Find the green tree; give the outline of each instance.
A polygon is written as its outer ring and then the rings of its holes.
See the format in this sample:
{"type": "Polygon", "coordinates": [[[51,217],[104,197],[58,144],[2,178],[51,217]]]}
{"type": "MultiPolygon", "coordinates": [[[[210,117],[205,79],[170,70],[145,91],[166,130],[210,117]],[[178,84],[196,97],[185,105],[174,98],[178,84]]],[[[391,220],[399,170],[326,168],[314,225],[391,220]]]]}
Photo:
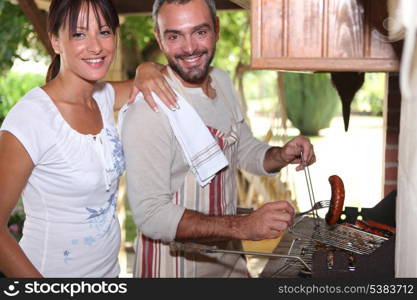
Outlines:
{"type": "Polygon", "coordinates": [[[357,112],[363,112],[378,116],[382,116],[383,110],[383,106],[386,90],[386,73],[366,73],[364,85],[362,87],[356,94],[353,102],[352,103],[352,111],[357,112]]]}
{"type": "Polygon", "coordinates": [[[232,12],[222,12],[218,13],[220,21],[220,38],[217,44],[216,55],[213,61],[213,65],[222,69],[228,72],[230,76],[234,77],[236,67],[240,61],[245,64],[249,64],[250,58],[250,52],[249,17],[249,13],[246,11],[236,11],[232,12]]]}
{"type": "Polygon", "coordinates": [[[24,59],[19,56],[19,51],[22,48],[33,49],[35,54],[35,58],[46,55],[46,52],[34,33],[33,25],[29,22],[21,10],[19,6],[4,0],[0,0],[0,18],[1,22],[0,31],[0,76],[5,74],[12,66],[15,59],[17,58],[24,59]]]}
{"type": "Polygon", "coordinates": [[[294,73],[286,73],[284,79],[285,93],[288,117],[291,121],[294,127],[300,130],[301,134],[311,136],[318,135],[320,129],[329,127],[330,122],[337,112],[340,107],[340,101],[337,92],[332,85],[329,74],[321,73],[314,74],[294,73]]]}
{"type": "Polygon", "coordinates": [[[152,31],[153,29],[153,24],[151,16],[141,15],[143,16],[125,16],[121,26],[121,43],[123,58],[123,68],[128,78],[132,78],[135,76],[135,72],[137,65],[144,61],[154,61],[161,62],[160,59],[161,53],[152,31]]]}
{"type": "Polygon", "coordinates": [[[40,74],[21,74],[9,72],[7,75],[0,77],[0,125],[8,112],[19,99],[31,89],[44,83],[44,76],[40,74]]]}

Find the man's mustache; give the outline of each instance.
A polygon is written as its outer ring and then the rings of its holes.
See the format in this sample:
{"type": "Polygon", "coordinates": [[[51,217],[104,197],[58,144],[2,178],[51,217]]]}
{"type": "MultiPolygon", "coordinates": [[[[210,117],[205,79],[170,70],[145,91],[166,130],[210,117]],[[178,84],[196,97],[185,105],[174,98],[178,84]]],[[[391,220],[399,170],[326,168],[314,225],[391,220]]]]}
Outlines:
{"type": "Polygon", "coordinates": [[[208,54],[208,51],[206,50],[198,50],[191,53],[187,53],[179,54],[175,55],[175,58],[178,59],[183,59],[194,56],[200,56],[206,54],[208,54]]]}

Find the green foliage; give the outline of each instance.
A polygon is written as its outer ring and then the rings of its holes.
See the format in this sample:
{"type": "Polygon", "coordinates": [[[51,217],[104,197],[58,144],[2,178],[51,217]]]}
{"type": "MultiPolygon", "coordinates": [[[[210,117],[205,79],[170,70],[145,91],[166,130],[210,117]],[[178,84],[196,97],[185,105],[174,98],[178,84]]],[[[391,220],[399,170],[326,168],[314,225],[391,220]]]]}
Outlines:
{"type": "Polygon", "coordinates": [[[286,101],[288,117],[296,128],[300,130],[301,134],[312,136],[318,135],[319,130],[330,126],[330,122],[337,112],[340,105],[340,101],[337,92],[332,86],[330,76],[324,73],[316,74],[290,73],[286,73],[284,81],[286,101]]]}
{"type": "Polygon", "coordinates": [[[44,76],[39,74],[35,74],[27,73],[25,74],[13,73],[12,72],[0,78],[0,124],[1,124],[5,116],[15,103],[31,89],[44,83],[44,76]]]}
{"type": "Polygon", "coordinates": [[[23,232],[23,227],[25,219],[25,214],[23,210],[23,208],[17,208],[12,214],[9,219],[8,223],[8,227],[10,232],[17,241],[21,239],[23,232]]]}
{"type": "Polygon", "coordinates": [[[129,203],[126,197],[125,204],[125,209],[126,215],[124,223],[124,226],[126,234],[125,238],[126,242],[133,242],[135,238],[137,235],[137,227],[133,219],[132,211],[131,211],[129,203]]]}
{"type": "Polygon", "coordinates": [[[34,49],[37,55],[45,55],[45,51],[41,45],[33,31],[34,31],[33,26],[27,19],[21,10],[20,7],[5,0],[0,0],[0,17],[1,21],[0,32],[0,76],[9,70],[12,66],[15,59],[20,57],[18,53],[21,47],[34,49]]]}
{"type": "Polygon", "coordinates": [[[127,16],[121,26],[121,35],[122,43],[127,46],[131,48],[132,43],[136,43],[136,47],[141,51],[145,49],[148,44],[155,41],[155,38],[153,34],[153,25],[152,16],[142,15],[140,16],[127,16]]]}
{"type": "Polygon", "coordinates": [[[352,111],[357,112],[363,112],[378,116],[382,116],[386,85],[385,83],[386,77],[386,73],[366,73],[364,85],[362,87],[356,94],[353,102],[351,107],[352,111]]]}
{"type": "Polygon", "coordinates": [[[213,61],[213,65],[228,72],[229,76],[234,76],[236,66],[241,58],[243,63],[249,64],[250,58],[250,39],[248,23],[249,21],[249,13],[246,11],[236,11],[234,12],[219,12],[218,15],[220,22],[220,38],[217,44],[216,55],[213,61]],[[242,57],[240,56],[242,51],[242,57]]]}
{"type": "Polygon", "coordinates": [[[264,70],[255,70],[245,73],[244,80],[245,94],[248,100],[252,101],[256,99],[273,98],[277,98],[277,80],[276,71],[264,70]]]}

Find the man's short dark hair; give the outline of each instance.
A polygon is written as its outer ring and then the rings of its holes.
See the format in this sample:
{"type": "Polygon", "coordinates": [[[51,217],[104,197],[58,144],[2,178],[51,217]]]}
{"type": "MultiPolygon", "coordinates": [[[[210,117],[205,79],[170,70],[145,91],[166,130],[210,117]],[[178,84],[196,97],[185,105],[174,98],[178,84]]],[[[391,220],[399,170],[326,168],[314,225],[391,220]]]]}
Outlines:
{"type": "MultiPolygon", "coordinates": [[[[159,32],[159,29],[157,17],[161,7],[165,2],[170,3],[186,4],[192,0],[155,0],[153,6],[152,16],[154,24],[156,27],[159,32]]],[[[209,8],[213,23],[214,27],[216,23],[216,9],[215,0],[204,0],[208,6],[209,8]]]]}

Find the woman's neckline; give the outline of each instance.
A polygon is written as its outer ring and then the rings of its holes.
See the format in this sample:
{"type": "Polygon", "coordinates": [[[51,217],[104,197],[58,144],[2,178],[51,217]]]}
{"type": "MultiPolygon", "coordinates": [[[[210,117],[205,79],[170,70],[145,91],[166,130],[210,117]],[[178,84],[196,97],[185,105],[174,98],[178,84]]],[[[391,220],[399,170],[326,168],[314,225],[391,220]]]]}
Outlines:
{"type": "Polygon", "coordinates": [[[92,97],[96,103],[99,110],[101,119],[101,124],[102,122],[101,128],[98,133],[82,133],[72,127],[68,122],[63,116],[53,100],[49,94],[41,87],[37,87],[41,92],[42,93],[47,97],[48,101],[58,115],[60,119],[69,129],[77,134],[82,136],[91,137],[92,137],[95,141],[97,136],[101,135],[105,128],[104,119],[101,107],[97,101],[94,97],[92,97]]]}

